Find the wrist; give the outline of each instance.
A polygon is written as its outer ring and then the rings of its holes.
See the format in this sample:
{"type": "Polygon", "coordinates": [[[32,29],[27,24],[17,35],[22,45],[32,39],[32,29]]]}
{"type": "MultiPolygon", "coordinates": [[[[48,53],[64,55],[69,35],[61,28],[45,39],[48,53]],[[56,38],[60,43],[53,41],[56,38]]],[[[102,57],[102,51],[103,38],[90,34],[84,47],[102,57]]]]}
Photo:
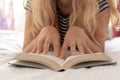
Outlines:
{"type": "Polygon", "coordinates": [[[82,27],[78,26],[72,26],[69,28],[72,28],[83,29],[82,27]]]}
{"type": "Polygon", "coordinates": [[[82,33],[82,31],[85,32],[84,29],[79,26],[72,26],[68,29],[73,29],[80,30],[82,33]]]}

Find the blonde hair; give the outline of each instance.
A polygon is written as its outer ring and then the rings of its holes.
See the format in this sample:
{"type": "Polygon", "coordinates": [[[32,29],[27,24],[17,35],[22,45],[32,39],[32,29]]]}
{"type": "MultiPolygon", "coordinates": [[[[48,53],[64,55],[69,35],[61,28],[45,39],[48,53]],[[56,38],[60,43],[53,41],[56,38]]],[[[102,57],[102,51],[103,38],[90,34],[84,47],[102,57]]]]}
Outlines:
{"type": "MultiPolygon", "coordinates": [[[[89,33],[94,34],[94,33],[96,29],[97,24],[96,19],[96,13],[98,12],[99,8],[97,0],[72,0],[72,4],[73,10],[70,16],[69,25],[70,26],[80,26],[82,28],[86,29],[89,33]]],[[[33,24],[32,28],[33,32],[32,31],[33,35],[40,32],[43,27],[48,26],[53,26],[57,28],[58,29],[57,17],[56,10],[56,0],[32,0],[32,8],[33,20],[33,24]]],[[[110,6],[110,11],[111,19],[114,21],[116,21],[119,16],[118,12],[116,11],[115,6],[113,0],[107,0],[110,6]]]]}

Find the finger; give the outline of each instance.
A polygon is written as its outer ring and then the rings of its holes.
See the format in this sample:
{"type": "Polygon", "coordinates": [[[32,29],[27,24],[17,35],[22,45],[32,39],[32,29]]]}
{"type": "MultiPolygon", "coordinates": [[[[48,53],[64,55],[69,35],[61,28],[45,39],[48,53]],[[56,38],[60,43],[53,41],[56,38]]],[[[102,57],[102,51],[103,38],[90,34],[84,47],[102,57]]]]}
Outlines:
{"type": "Polygon", "coordinates": [[[75,43],[74,43],[70,45],[71,55],[76,55],[76,47],[75,43]]]}
{"type": "Polygon", "coordinates": [[[43,45],[44,41],[41,40],[37,46],[37,52],[35,53],[41,54],[41,53],[43,49],[43,45]]]}
{"type": "Polygon", "coordinates": [[[43,54],[47,54],[49,50],[50,46],[50,42],[49,39],[46,39],[45,44],[44,42],[43,54]]]}
{"type": "Polygon", "coordinates": [[[36,53],[37,48],[35,44],[33,48],[31,51],[32,53],[36,53]]]}
{"type": "Polygon", "coordinates": [[[68,48],[68,43],[66,42],[64,42],[62,47],[61,50],[59,58],[60,56],[60,58],[64,58],[66,52],[68,48]]]}
{"type": "Polygon", "coordinates": [[[86,54],[92,54],[94,52],[85,44],[87,43],[83,43],[83,44],[85,51],[86,54]]]}
{"type": "Polygon", "coordinates": [[[80,43],[77,44],[78,51],[79,49],[80,54],[84,54],[84,49],[82,44],[80,43]]]}
{"type": "Polygon", "coordinates": [[[59,56],[60,50],[60,42],[59,41],[55,41],[53,44],[54,51],[54,55],[57,56],[59,56]]]}

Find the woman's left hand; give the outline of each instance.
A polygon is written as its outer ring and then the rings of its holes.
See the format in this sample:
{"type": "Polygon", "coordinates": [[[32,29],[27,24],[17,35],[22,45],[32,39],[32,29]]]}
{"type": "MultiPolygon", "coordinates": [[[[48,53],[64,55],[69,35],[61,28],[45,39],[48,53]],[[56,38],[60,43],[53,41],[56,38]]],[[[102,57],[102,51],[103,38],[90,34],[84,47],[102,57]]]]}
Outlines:
{"type": "Polygon", "coordinates": [[[80,54],[84,54],[85,52],[85,47],[89,52],[93,52],[87,47],[86,40],[87,37],[86,34],[82,28],[78,27],[70,27],[65,36],[63,45],[62,45],[60,54],[60,58],[64,58],[65,54],[70,46],[71,54],[72,55],[76,55],[76,47],[77,47],[80,53],[80,54]]]}

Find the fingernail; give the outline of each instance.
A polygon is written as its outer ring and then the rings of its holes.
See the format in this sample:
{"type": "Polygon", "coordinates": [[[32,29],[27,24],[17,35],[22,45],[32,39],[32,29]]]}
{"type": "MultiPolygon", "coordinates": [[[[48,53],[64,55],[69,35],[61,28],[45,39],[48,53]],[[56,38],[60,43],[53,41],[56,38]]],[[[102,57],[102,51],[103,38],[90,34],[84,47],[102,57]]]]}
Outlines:
{"type": "Polygon", "coordinates": [[[58,56],[62,59],[64,59],[64,57],[62,56],[58,56]]]}
{"type": "Polygon", "coordinates": [[[45,55],[44,51],[42,54],[41,52],[41,55],[45,55]]]}
{"type": "Polygon", "coordinates": [[[74,55],[76,55],[76,53],[71,54],[74,55]]]}
{"type": "Polygon", "coordinates": [[[84,54],[84,52],[80,52],[80,54],[84,54]]]}
{"type": "Polygon", "coordinates": [[[59,55],[57,54],[54,55],[57,57],[59,57],[59,55]]]}

